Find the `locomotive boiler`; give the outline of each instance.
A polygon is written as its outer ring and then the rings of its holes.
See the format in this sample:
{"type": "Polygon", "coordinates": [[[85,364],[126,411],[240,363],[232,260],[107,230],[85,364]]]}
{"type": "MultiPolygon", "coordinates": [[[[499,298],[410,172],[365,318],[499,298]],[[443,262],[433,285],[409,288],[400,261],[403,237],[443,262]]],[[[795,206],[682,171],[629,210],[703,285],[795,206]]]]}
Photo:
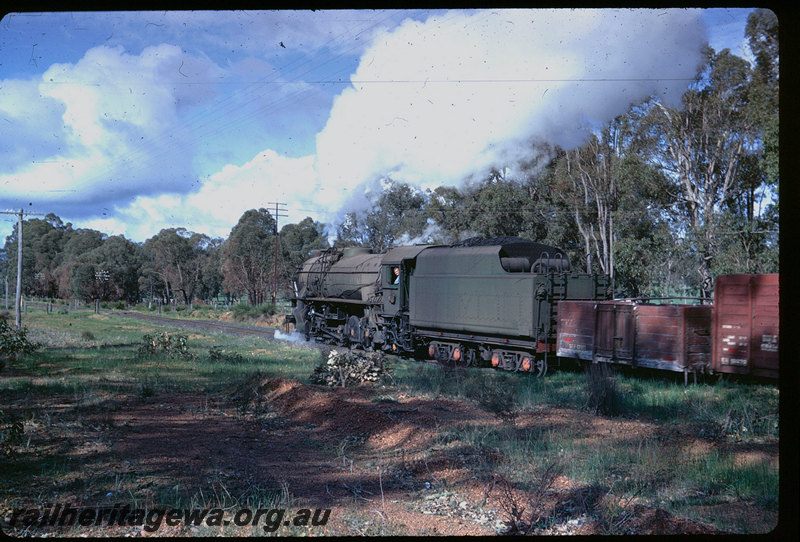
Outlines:
{"type": "Polygon", "coordinates": [[[516,371],[546,372],[548,360],[555,353],[556,303],[566,299],[602,300],[611,298],[611,285],[607,275],[574,273],[565,254],[557,248],[520,238],[504,237],[489,239],[472,239],[453,245],[421,245],[393,248],[382,254],[375,254],[364,248],[329,249],[312,254],[297,274],[292,316],[298,331],[310,339],[354,348],[375,349],[404,354],[425,354],[444,363],[469,365],[481,363],[516,371]]]}

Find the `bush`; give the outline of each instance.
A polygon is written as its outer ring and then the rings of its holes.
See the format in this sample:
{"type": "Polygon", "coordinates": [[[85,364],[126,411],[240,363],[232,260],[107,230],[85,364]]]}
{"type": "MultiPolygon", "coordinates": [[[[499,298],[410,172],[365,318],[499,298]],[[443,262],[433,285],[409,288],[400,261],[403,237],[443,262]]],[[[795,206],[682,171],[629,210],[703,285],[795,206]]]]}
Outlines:
{"type": "Polygon", "coordinates": [[[22,443],[24,428],[22,421],[17,417],[11,414],[7,414],[0,410],[0,454],[6,456],[13,455],[13,447],[22,443]]]}
{"type": "Polygon", "coordinates": [[[219,346],[214,346],[209,349],[209,361],[235,364],[240,364],[245,362],[245,358],[241,354],[234,352],[225,353],[219,346]]]}
{"type": "Polygon", "coordinates": [[[239,304],[232,306],[231,311],[236,320],[244,320],[250,318],[255,319],[261,316],[273,316],[276,312],[275,305],[271,303],[266,303],[259,305],[255,305],[239,304]]]}
{"type": "Polygon", "coordinates": [[[4,364],[4,362],[11,359],[19,354],[28,354],[33,352],[38,349],[40,345],[31,341],[27,337],[27,329],[17,329],[8,323],[6,319],[0,317],[0,369],[4,364]]]}
{"type": "Polygon", "coordinates": [[[188,336],[181,334],[175,334],[171,335],[163,331],[160,335],[154,336],[147,334],[143,335],[142,339],[143,343],[139,347],[137,352],[140,357],[148,357],[160,352],[166,353],[171,358],[195,359],[195,355],[188,350],[188,336]]]}
{"type": "Polygon", "coordinates": [[[462,396],[475,401],[486,411],[495,415],[504,422],[513,425],[519,412],[517,392],[514,381],[498,376],[497,378],[479,379],[470,378],[463,383],[462,396]]]}
{"type": "Polygon", "coordinates": [[[478,402],[483,409],[495,415],[504,422],[513,425],[516,419],[518,413],[517,400],[517,394],[513,383],[509,382],[500,382],[494,381],[489,385],[484,387],[478,398],[478,402]]]}
{"type": "Polygon", "coordinates": [[[614,416],[620,414],[622,410],[622,397],[619,391],[612,367],[605,363],[593,363],[588,366],[586,372],[586,380],[587,408],[596,414],[614,416]]]}

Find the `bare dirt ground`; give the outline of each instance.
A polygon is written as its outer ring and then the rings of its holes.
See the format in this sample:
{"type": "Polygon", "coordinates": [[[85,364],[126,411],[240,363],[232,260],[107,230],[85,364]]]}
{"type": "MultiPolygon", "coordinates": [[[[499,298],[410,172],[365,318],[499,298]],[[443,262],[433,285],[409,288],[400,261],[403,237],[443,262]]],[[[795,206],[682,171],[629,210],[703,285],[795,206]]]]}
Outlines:
{"type": "MultiPolygon", "coordinates": [[[[490,425],[502,422],[470,402],[404,397],[382,402],[373,387],[331,388],[304,384],[294,379],[258,377],[222,394],[159,393],[144,399],[135,393],[111,398],[98,407],[76,405],[74,396],[51,397],[41,410],[48,417],[26,427],[27,447],[20,447],[19,463],[24,465],[30,453],[53,458],[53,467],[46,472],[32,472],[27,487],[6,490],[7,497],[95,506],[127,502],[148,506],[166,494],[185,495],[184,507],[218,501],[223,493],[233,495],[272,492],[294,508],[332,508],[329,524],[309,531],[313,534],[493,535],[510,531],[506,509],[510,498],[527,503],[530,496],[515,488],[506,488],[483,467],[503,461],[500,451],[459,446],[455,448],[439,441],[441,427],[467,431],[472,424],[490,425]]],[[[547,408],[533,415],[519,416],[514,423],[522,430],[538,426],[556,427],[562,424],[583,424],[597,438],[635,433],[657,435],[682,454],[718,444],[639,421],[608,419],[567,409],[547,408]]],[[[602,488],[586,487],[560,475],[543,495],[542,512],[555,519],[539,534],[603,534],[608,526],[600,523],[594,509],[603,496],[602,488]]],[[[708,534],[720,532],[709,525],[677,517],[665,511],[634,504],[625,508],[625,532],[640,534],[708,534]]],[[[147,536],[142,527],[104,527],[81,529],[78,535],[147,536]]],[[[745,509],[738,503],[717,513],[761,515],[767,530],[776,523],[776,513],[745,509]]],[[[159,528],[157,536],[207,534],[194,527],[181,526],[159,528]]],[[[742,462],[751,454],[766,454],[777,460],[777,447],[742,451],[742,462]]]]}

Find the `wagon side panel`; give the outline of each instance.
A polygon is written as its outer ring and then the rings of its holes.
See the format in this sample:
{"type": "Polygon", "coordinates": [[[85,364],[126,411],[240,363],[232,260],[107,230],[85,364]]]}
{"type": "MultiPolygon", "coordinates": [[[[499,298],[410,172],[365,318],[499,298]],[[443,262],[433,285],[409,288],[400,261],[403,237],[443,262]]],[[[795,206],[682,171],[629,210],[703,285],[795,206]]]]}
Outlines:
{"type": "Polygon", "coordinates": [[[559,301],[557,308],[557,357],[574,358],[591,361],[594,345],[595,315],[595,301],[559,301]]]}
{"type": "Polygon", "coordinates": [[[779,274],[769,275],[720,275],[715,282],[714,302],[715,306],[712,366],[715,372],[778,378],[779,274]]]}

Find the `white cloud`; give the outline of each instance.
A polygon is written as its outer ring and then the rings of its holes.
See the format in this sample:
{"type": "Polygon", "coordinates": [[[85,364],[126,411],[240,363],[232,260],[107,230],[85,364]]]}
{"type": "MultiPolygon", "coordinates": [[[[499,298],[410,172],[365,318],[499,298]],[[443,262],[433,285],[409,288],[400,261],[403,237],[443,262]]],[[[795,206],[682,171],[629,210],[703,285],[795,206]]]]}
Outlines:
{"type": "MultiPolygon", "coordinates": [[[[186,190],[195,179],[192,164],[193,134],[181,128],[180,113],[183,101],[202,100],[202,87],[177,84],[185,77],[207,77],[220,71],[207,61],[185,55],[178,46],[162,45],[145,48],[139,55],[126,54],[121,48],[97,47],[91,49],[75,64],[54,64],[44,72],[38,86],[38,96],[30,96],[25,104],[35,109],[50,109],[57,103],[62,114],[56,125],[52,115],[44,118],[52,124],[39,126],[49,137],[58,141],[57,151],[48,154],[46,149],[40,150],[35,159],[6,170],[0,181],[6,188],[4,196],[32,198],[41,203],[68,201],[77,204],[105,204],[122,198],[161,191],[166,187],[176,190],[186,190]]],[[[8,109],[19,112],[20,106],[12,104],[8,109]]],[[[7,134],[3,140],[14,136],[7,134]]]]}
{"type": "MultiPolygon", "coordinates": [[[[61,126],[61,117],[65,108],[58,101],[39,96],[38,79],[25,80],[5,79],[0,82],[0,118],[3,128],[0,132],[0,164],[29,164],[43,153],[48,156],[58,152],[62,147],[61,141],[54,135],[53,128],[61,126]]],[[[0,181],[3,191],[12,189],[0,176],[0,181]]]]}
{"type": "MultiPolygon", "coordinates": [[[[123,234],[134,241],[142,241],[158,233],[161,229],[179,226],[214,237],[226,238],[243,213],[248,209],[264,207],[270,209],[268,202],[285,202],[290,213],[289,222],[298,222],[310,214],[301,210],[308,207],[307,200],[316,185],[316,181],[312,157],[298,158],[288,158],[266,150],[242,166],[229,166],[205,180],[197,191],[186,194],[164,194],[157,196],[138,196],[128,206],[115,208],[112,218],[85,221],[84,225],[112,234],[123,234]]],[[[282,218],[279,225],[285,224],[287,219],[282,218]]]]}

